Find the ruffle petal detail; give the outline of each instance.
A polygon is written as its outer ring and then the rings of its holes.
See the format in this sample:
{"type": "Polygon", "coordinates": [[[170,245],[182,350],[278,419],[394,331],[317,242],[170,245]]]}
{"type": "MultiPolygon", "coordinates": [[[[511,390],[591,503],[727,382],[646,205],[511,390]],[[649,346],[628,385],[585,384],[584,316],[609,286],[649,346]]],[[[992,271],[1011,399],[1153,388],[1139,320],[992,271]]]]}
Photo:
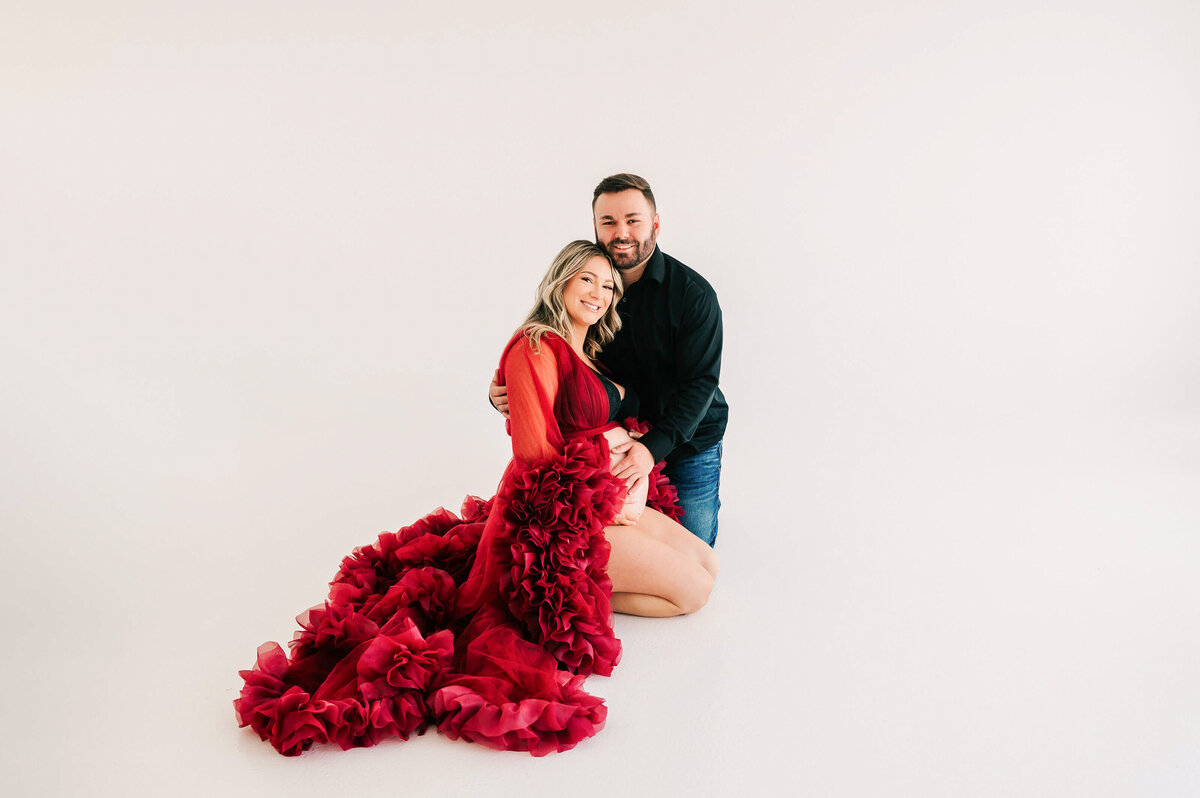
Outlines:
{"type": "Polygon", "coordinates": [[[606,572],[610,549],[602,529],[621,505],[625,486],[601,466],[603,453],[594,445],[571,441],[564,455],[534,466],[518,466],[512,470],[501,494],[503,519],[510,531],[507,572],[501,572],[500,594],[530,640],[540,644],[566,668],[581,675],[610,674],[620,655],[620,644],[612,633],[611,582],[606,572]]]}
{"type": "Polygon", "coordinates": [[[525,751],[537,756],[568,750],[603,728],[608,713],[603,701],[581,689],[584,676],[557,670],[545,651],[520,637],[516,631],[507,627],[494,627],[474,641],[468,652],[466,665],[469,675],[458,675],[434,695],[433,708],[439,731],[453,739],[463,739],[497,749],[525,751]]]}

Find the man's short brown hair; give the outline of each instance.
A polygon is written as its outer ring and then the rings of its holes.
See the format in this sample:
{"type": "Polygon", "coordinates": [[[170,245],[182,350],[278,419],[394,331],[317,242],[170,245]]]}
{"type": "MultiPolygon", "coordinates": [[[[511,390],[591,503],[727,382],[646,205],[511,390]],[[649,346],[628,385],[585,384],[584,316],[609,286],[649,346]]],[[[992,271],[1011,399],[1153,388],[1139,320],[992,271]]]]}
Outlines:
{"type": "Polygon", "coordinates": [[[596,187],[593,194],[592,208],[601,194],[616,193],[631,189],[635,189],[641,192],[651,206],[652,211],[656,212],[656,202],[649,184],[645,179],[637,175],[628,173],[621,173],[604,178],[596,187]]]}

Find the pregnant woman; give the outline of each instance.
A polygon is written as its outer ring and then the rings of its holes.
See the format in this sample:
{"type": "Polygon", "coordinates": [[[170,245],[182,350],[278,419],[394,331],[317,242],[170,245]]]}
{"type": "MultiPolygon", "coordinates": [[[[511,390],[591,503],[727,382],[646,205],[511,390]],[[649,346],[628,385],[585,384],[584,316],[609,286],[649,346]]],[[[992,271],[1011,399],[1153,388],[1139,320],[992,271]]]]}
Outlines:
{"type": "Polygon", "coordinates": [[[459,517],[441,508],[396,533],[386,533],[344,559],[324,603],[303,613],[290,655],[274,642],[261,645],[254,669],[240,672],[246,684],[234,704],[240,726],[248,726],[287,756],[328,741],[347,749],[423,732],[431,723],[449,737],[539,755],[566,750],[603,728],[607,707],[581,687],[588,674],[610,674],[622,651],[612,629],[613,611],[650,616],[694,613],[706,603],[719,565],[712,549],[675,522],[680,512],[660,464],[649,477],[627,484],[611,475],[610,464],[646,427],[636,421],[637,398],[599,372],[593,359],[619,326],[620,280],[603,250],[588,241],[574,241],[560,252],[540,285],[534,309],[503,350],[497,380],[508,389],[513,456],[492,499],[466,498],[459,517]]]}

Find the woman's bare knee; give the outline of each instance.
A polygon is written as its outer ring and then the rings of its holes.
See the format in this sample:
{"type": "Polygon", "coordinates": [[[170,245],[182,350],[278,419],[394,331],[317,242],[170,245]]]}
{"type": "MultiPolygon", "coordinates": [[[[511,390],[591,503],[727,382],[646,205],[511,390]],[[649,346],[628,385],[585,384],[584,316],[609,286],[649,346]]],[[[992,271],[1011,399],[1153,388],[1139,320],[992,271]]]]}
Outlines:
{"type": "Polygon", "coordinates": [[[713,576],[703,569],[696,569],[695,573],[690,577],[684,589],[679,596],[674,597],[673,601],[680,609],[683,614],[692,614],[697,612],[705,606],[710,598],[714,583],[713,576]]]}

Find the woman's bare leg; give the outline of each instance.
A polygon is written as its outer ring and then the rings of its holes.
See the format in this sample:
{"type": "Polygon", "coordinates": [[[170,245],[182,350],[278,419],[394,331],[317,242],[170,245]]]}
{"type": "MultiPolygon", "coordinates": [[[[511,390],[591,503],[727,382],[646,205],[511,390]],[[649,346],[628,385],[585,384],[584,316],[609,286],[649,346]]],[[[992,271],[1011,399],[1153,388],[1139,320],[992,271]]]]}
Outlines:
{"type": "Polygon", "coordinates": [[[684,614],[678,606],[660,597],[644,594],[624,592],[613,592],[611,600],[611,605],[614,612],[631,615],[646,617],[671,617],[684,614]]]}
{"type": "Polygon", "coordinates": [[[646,508],[636,526],[654,539],[658,540],[699,563],[714,579],[717,575],[719,568],[719,560],[712,547],[697,537],[677,522],[653,508],[646,508]]]}
{"type": "Polygon", "coordinates": [[[638,526],[606,526],[605,533],[611,546],[608,573],[613,583],[612,609],[618,612],[655,617],[663,617],[696,612],[706,603],[713,585],[713,576],[691,554],[676,549],[642,529],[640,521],[638,526]]]}

